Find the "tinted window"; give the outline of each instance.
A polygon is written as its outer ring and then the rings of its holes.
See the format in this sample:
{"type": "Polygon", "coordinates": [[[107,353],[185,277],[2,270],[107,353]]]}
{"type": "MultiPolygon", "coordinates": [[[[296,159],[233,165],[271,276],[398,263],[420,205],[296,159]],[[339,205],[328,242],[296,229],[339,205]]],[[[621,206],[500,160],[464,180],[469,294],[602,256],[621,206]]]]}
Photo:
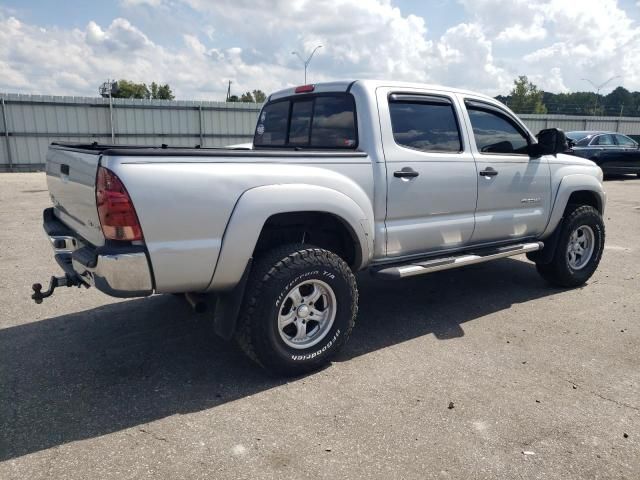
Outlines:
{"type": "Polygon", "coordinates": [[[591,135],[589,136],[584,138],[580,140],[575,144],[578,146],[588,146],[590,142],[593,137],[591,135]]]}
{"type": "Polygon", "coordinates": [[[514,123],[501,115],[490,111],[473,108],[468,108],[473,134],[476,140],[476,145],[482,153],[527,153],[528,144],[527,139],[514,124],[514,123]]]}
{"type": "Polygon", "coordinates": [[[401,102],[390,102],[389,106],[394,138],[398,144],[419,150],[437,152],[461,152],[462,144],[454,110],[451,104],[443,103],[401,102]]]}
{"type": "Polygon", "coordinates": [[[321,96],[316,98],[314,111],[313,122],[311,133],[311,146],[324,147],[353,147],[356,143],[355,118],[352,98],[347,96],[341,96],[337,97],[329,96],[321,96]]]}
{"type": "Polygon", "coordinates": [[[594,138],[592,142],[591,141],[591,145],[606,146],[614,145],[615,143],[612,135],[606,134],[604,135],[600,135],[594,138]]]}
{"type": "Polygon", "coordinates": [[[526,137],[520,131],[513,122],[499,114],[486,110],[468,107],[468,111],[473,129],[476,144],[479,151],[485,153],[522,154],[527,153],[528,142],[526,137]]]}
{"type": "Polygon", "coordinates": [[[628,137],[624,135],[616,135],[616,139],[618,144],[622,146],[631,146],[635,147],[637,145],[636,144],[633,140],[628,137]]]}
{"type": "Polygon", "coordinates": [[[571,140],[575,145],[579,145],[584,144],[585,140],[587,145],[589,141],[592,136],[582,132],[566,132],[565,134],[568,140],[571,140]]]}
{"type": "Polygon", "coordinates": [[[289,100],[273,103],[265,106],[260,115],[256,130],[254,141],[256,146],[262,145],[281,146],[285,145],[290,104],[289,100]]]}
{"type": "Polygon", "coordinates": [[[255,132],[254,143],[255,147],[275,147],[282,146],[320,148],[355,148],[357,144],[357,132],[354,100],[351,95],[343,94],[323,95],[306,95],[302,97],[284,101],[277,101],[266,105],[261,112],[255,132]]]}
{"type": "Polygon", "coordinates": [[[313,104],[312,100],[300,101],[293,103],[291,117],[289,132],[289,145],[307,145],[309,141],[309,131],[311,123],[312,108],[313,104]]]}

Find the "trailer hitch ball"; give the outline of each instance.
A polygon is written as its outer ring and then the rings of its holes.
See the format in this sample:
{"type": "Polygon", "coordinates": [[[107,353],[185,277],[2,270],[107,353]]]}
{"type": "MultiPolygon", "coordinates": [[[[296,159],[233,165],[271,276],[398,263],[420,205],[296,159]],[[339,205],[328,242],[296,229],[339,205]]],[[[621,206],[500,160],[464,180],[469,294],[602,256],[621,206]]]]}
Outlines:
{"type": "Polygon", "coordinates": [[[42,293],[42,286],[39,282],[32,285],[33,294],[30,296],[37,304],[41,304],[44,298],[51,296],[57,287],[64,287],[81,286],[82,282],[75,278],[69,275],[66,275],[62,277],[58,277],[52,276],[47,290],[42,293]]]}

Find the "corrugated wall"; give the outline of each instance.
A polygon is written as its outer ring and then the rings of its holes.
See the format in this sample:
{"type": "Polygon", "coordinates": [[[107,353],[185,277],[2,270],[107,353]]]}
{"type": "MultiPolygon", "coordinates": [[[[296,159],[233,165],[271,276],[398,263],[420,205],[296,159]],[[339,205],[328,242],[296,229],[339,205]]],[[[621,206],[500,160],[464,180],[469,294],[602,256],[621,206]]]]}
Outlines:
{"type": "Polygon", "coordinates": [[[522,119],[532,132],[536,133],[543,129],[552,127],[559,128],[565,131],[588,130],[594,130],[613,131],[629,135],[636,136],[640,135],[640,117],[604,117],[556,115],[526,114],[522,114],[518,116],[522,119]]]}
{"type": "MultiPolygon", "coordinates": [[[[114,99],[111,114],[108,99],[101,98],[0,94],[0,171],[25,171],[42,169],[48,144],[55,141],[67,141],[111,143],[113,126],[113,142],[119,144],[138,144],[159,145],[163,143],[175,146],[220,146],[251,141],[256,119],[260,106],[255,104],[212,102],[114,99]]],[[[544,128],[555,127],[568,131],[575,130],[610,130],[640,137],[640,118],[580,117],[561,115],[539,115],[525,114],[520,116],[534,133],[544,128]]]]}
{"type": "Polygon", "coordinates": [[[114,99],[111,113],[108,99],[101,98],[0,94],[0,171],[7,171],[11,165],[14,171],[38,170],[43,168],[47,147],[53,141],[65,141],[159,145],[163,143],[174,146],[220,146],[251,141],[260,105],[243,103],[114,99]],[[113,143],[112,138],[112,124],[113,117],[113,143]]]}

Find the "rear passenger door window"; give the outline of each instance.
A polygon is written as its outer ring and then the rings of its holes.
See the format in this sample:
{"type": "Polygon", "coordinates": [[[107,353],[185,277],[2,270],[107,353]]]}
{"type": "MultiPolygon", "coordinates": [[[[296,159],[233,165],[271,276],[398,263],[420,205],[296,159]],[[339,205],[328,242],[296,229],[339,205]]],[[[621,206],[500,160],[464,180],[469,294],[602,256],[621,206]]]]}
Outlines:
{"type": "Polygon", "coordinates": [[[611,146],[615,145],[613,135],[607,134],[603,134],[605,135],[600,135],[596,137],[592,140],[591,145],[598,146],[611,146]]]}
{"type": "Polygon", "coordinates": [[[616,135],[617,144],[624,147],[636,147],[637,145],[635,141],[634,141],[630,138],[624,135],[618,135],[620,134],[616,135]]]}
{"type": "Polygon", "coordinates": [[[497,111],[489,107],[485,108],[467,104],[467,109],[471,123],[476,144],[478,151],[484,154],[527,154],[529,142],[528,137],[511,119],[497,111]]]}
{"type": "Polygon", "coordinates": [[[458,153],[463,150],[461,137],[457,119],[452,102],[446,97],[394,94],[389,98],[389,106],[394,139],[397,144],[405,147],[426,152],[458,153]]]}

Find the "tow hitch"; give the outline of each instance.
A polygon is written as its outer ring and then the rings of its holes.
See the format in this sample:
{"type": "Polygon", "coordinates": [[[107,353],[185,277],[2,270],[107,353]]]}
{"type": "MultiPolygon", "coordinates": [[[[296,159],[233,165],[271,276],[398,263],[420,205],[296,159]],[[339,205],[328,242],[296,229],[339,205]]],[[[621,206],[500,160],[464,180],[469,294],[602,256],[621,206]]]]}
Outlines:
{"type": "Polygon", "coordinates": [[[87,285],[76,277],[65,273],[65,276],[59,277],[52,276],[50,280],[49,287],[45,292],[41,291],[43,287],[39,282],[32,285],[32,290],[35,292],[30,296],[35,302],[37,304],[41,304],[44,298],[51,296],[57,287],[71,287],[75,286],[79,287],[83,285],[87,288],[87,285]]]}

